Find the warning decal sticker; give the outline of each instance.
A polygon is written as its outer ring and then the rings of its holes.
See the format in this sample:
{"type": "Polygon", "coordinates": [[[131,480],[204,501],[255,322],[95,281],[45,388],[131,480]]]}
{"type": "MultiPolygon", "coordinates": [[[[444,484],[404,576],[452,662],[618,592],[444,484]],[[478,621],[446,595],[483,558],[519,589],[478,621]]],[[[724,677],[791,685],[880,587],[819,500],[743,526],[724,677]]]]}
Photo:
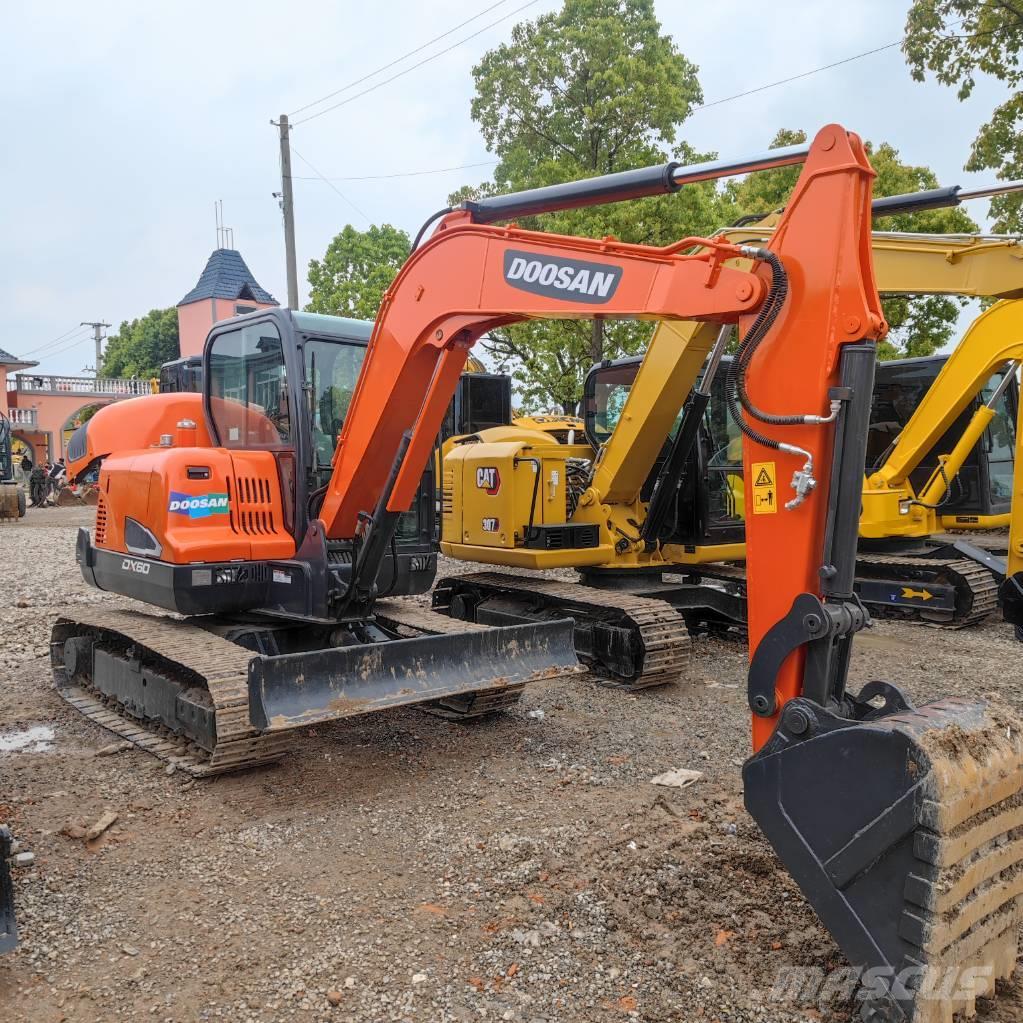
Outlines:
{"type": "Polygon", "coordinates": [[[753,514],[771,514],[777,512],[777,502],[778,498],[776,484],[777,476],[774,462],[752,463],[753,489],[753,514]]]}

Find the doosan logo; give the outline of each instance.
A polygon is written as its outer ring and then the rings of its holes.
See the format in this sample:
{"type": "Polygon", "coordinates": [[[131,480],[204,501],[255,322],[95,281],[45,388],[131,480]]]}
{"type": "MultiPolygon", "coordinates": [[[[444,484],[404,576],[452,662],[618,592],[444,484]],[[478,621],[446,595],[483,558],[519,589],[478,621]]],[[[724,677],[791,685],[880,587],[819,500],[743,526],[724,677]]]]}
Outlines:
{"type": "Polygon", "coordinates": [[[168,509],[170,513],[196,518],[227,514],[229,509],[229,501],[227,493],[213,493],[202,495],[190,495],[171,491],[168,509]]]}
{"type": "Polygon", "coordinates": [[[593,304],[604,304],[614,296],[623,274],[623,267],[564,258],[544,257],[521,251],[507,250],[504,255],[504,276],[507,283],[512,287],[532,293],[565,300],[593,304]]]}

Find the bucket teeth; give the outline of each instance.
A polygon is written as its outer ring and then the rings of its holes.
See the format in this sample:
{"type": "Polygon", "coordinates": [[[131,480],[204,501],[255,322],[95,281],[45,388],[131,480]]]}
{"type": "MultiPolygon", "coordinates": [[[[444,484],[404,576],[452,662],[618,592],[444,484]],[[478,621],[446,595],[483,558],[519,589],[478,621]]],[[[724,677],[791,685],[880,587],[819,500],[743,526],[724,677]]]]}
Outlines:
{"type": "Polygon", "coordinates": [[[862,1018],[887,1023],[947,1023],[976,1014],[976,999],[992,995],[997,981],[1013,975],[1023,914],[1023,722],[1010,712],[974,701],[950,699],[872,720],[846,720],[815,708],[814,726],[805,735],[786,735],[783,721],[772,740],[745,768],[748,807],[853,965],[867,971],[862,1018]],[[811,778],[816,771],[830,777],[838,805],[816,814],[807,803],[819,789],[811,778]]]}

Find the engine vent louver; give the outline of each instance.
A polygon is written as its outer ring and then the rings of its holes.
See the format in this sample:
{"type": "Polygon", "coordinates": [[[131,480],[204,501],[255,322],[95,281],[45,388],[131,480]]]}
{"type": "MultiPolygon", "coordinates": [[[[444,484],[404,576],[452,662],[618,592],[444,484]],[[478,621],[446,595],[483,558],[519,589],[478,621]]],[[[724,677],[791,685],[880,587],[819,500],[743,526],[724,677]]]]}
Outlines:
{"type": "Polygon", "coordinates": [[[104,546],[106,538],[107,522],[107,509],[105,499],[102,493],[100,493],[96,507],[95,530],[95,545],[100,547],[104,546]]]}
{"type": "Polygon", "coordinates": [[[259,476],[236,475],[227,479],[229,516],[231,528],[235,533],[250,536],[271,536],[277,533],[273,512],[272,493],[269,481],[259,476]]]}

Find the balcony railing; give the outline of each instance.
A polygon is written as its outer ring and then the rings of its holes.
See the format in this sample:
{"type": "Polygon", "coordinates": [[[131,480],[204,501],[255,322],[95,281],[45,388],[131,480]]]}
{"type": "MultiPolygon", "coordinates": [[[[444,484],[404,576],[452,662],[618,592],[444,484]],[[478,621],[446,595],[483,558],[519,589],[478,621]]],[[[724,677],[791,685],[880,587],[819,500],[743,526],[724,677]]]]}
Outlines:
{"type": "Polygon", "coordinates": [[[12,407],[8,409],[7,415],[13,427],[35,427],[37,424],[37,414],[36,409],[12,407]]]}
{"type": "Polygon", "coordinates": [[[20,393],[59,395],[105,396],[112,397],[129,397],[155,393],[159,387],[157,381],[148,379],[126,378],[107,378],[43,375],[19,373],[13,377],[13,388],[20,393]]]}

